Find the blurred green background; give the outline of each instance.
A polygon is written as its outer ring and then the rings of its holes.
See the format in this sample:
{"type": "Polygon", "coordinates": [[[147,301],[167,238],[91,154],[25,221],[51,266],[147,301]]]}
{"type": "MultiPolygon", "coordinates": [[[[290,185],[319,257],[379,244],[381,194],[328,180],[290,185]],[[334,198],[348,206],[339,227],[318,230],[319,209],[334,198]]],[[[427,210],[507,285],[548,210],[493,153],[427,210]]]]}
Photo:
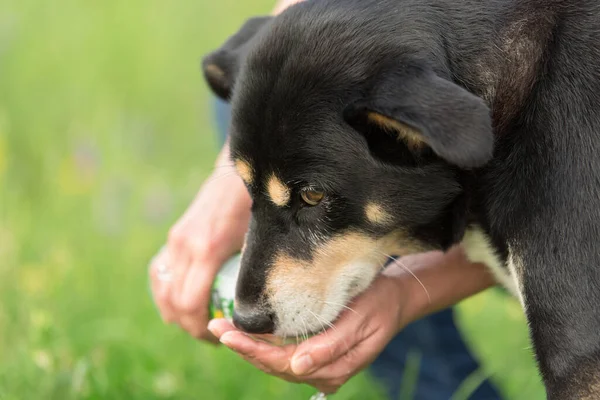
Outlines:
{"type": "MultiPolygon", "coordinates": [[[[198,68],[200,56],[222,43],[249,16],[270,11],[273,0],[246,1],[70,0],[1,0],[0,5],[0,400],[58,399],[307,399],[315,392],[309,387],[288,384],[260,373],[226,349],[202,344],[160,321],[148,294],[146,264],[163,242],[168,228],[181,214],[208,173],[216,153],[215,127],[211,118],[210,98],[198,68]]],[[[485,376],[491,376],[509,399],[541,400],[543,393],[533,364],[523,316],[517,303],[491,290],[460,305],[461,327],[485,366],[465,382],[455,399],[467,398],[469,390],[485,376]]],[[[362,374],[342,389],[335,399],[377,399],[375,384],[362,374]]],[[[410,376],[406,378],[404,399],[410,399],[410,376]]]]}

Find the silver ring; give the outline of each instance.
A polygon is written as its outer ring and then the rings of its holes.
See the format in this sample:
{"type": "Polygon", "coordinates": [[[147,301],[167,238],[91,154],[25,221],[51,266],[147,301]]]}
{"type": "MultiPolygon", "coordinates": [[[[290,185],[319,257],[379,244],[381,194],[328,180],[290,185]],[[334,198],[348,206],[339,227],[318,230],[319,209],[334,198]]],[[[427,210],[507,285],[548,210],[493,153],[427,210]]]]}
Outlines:
{"type": "Polygon", "coordinates": [[[159,263],[161,264],[157,264],[156,268],[157,278],[162,282],[170,282],[172,279],[172,272],[165,263],[159,263]]]}

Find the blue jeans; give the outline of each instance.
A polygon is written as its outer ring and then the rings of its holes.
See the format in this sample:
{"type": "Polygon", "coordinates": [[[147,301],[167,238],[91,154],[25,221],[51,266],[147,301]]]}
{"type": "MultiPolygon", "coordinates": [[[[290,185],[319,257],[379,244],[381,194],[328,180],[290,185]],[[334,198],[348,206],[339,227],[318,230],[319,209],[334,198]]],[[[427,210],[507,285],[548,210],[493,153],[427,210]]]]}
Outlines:
{"type": "MultiPolygon", "coordinates": [[[[370,367],[369,371],[383,386],[391,400],[399,399],[401,388],[405,390],[410,384],[408,376],[414,373],[413,387],[411,391],[413,400],[450,400],[455,391],[468,376],[479,368],[478,362],[471,355],[454,322],[454,309],[448,308],[406,326],[387,346],[370,367]]],[[[215,104],[216,116],[221,143],[225,141],[228,129],[230,115],[229,106],[218,99],[215,104]]],[[[473,393],[468,399],[475,400],[497,400],[502,399],[487,379],[473,393]]]]}

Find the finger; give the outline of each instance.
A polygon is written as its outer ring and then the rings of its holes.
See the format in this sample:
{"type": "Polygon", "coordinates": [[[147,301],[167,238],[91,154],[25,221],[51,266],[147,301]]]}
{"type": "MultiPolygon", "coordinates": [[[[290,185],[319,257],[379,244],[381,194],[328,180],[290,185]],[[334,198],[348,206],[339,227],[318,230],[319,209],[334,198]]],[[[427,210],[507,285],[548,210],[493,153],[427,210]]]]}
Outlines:
{"type": "Polygon", "coordinates": [[[248,356],[244,356],[240,354],[237,354],[244,360],[257,368],[265,373],[276,377],[291,383],[305,383],[296,377],[296,376],[285,373],[279,373],[266,366],[259,361],[254,358],[248,356]]]}
{"type": "Polygon", "coordinates": [[[292,371],[297,375],[307,375],[331,363],[348,352],[360,342],[365,340],[377,332],[379,325],[376,321],[381,313],[372,313],[374,304],[377,310],[381,310],[381,289],[386,288],[386,280],[378,279],[369,290],[357,298],[350,304],[353,308],[348,307],[339,317],[334,326],[323,333],[309,339],[301,344],[293,356],[291,363],[292,371]]]}
{"type": "Polygon", "coordinates": [[[238,353],[239,356],[246,361],[263,372],[272,376],[274,376],[284,380],[288,382],[295,383],[300,383],[295,376],[287,374],[282,374],[278,373],[267,366],[263,364],[258,360],[254,358],[249,356],[245,356],[238,353]]]}
{"type": "Polygon", "coordinates": [[[265,366],[257,360],[251,357],[245,356],[238,353],[239,356],[247,362],[249,363],[263,372],[267,374],[277,376],[274,372],[267,367],[265,366]]]}
{"type": "Polygon", "coordinates": [[[172,323],[177,321],[177,316],[175,312],[170,303],[170,299],[168,295],[168,291],[164,287],[165,284],[156,278],[152,278],[152,292],[153,298],[163,322],[168,323],[172,323]]]}
{"type": "Polygon", "coordinates": [[[189,314],[180,317],[178,321],[179,326],[194,338],[207,341],[215,344],[219,343],[218,339],[207,329],[206,318],[205,314],[204,316],[189,314]]]}
{"type": "Polygon", "coordinates": [[[292,375],[289,364],[289,361],[296,347],[295,345],[290,345],[281,347],[271,345],[261,341],[256,341],[240,331],[232,331],[225,332],[220,338],[221,343],[245,357],[255,360],[265,367],[278,374],[287,374],[292,375]]]}
{"type": "Polygon", "coordinates": [[[300,344],[291,361],[291,369],[295,374],[300,376],[309,374],[329,364],[351,350],[363,336],[364,330],[365,318],[359,315],[346,311],[341,315],[334,328],[330,328],[324,332],[309,339],[300,344]]]}
{"type": "MultiPolygon", "coordinates": [[[[238,332],[244,335],[243,333],[233,326],[230,322],[225,319],[215,319],[211,320],[208,326],[209,331],[216,337],[220,339],[225,333],[230,332],[238,332]]],[[[238,354],[245,360],[251,363],[258,368],[267,373],[271,375],[272,371],[253,357],[247,356],[238,352],[238,354]]],[[[225,343],[229,339],[225,338],[225,343]]],[[[235,341],[235,337],[233,340],[235,341]]]]}
{"type": "Polygon", "coordinates": [[[181,308],[179,302],[180,295],[186,280],[189,268],[192,260],[190,252],[186,246],[178,246],[174,249],[169,247],[170,262],[169,267],[172,272],[172,280],[169,286],[169,295],[172,306],[173,306],[178,314],[185,314],[181,308]]]}
{"type": "Polygon", "coordinates": [[[228,320],[220,318],[221,319],[214,319],[210,321],[208,325],[208,329],[215,337],[219,338],[225,333],[231,331],[235,331],[237,330],[228,320]]]}
{"type": "MultiPolygon", "coordinates": [[[[228,333],[222,342],[226,343],[243,359],[257,368],[266,373],[292,383],[300,383],[301,381],[294,375],[289,372],[288,364],[280,361],[286,358],[277,352],[268,357],[266,363],[263,357],[264,353],[264,350],[253,350],[248,347],[244,347],[238,343],[233,343],[239,340],[228,336],[235,336],[228,333]]],[[[246,336],[246,335],[238,331],[235,331],[239,334],[246,336]]],[[[234,332],[233,330],[227,332],[234,332]]]]}
{"type": "Polygon", "coordinates": [[[222,266],[239,248],[232,248],[231,243],[231,229],[232,221],[217,220],[210,223],[210,236],[203,235],[197,236],[190,253],[192,257],[192,262],[180,291],[180,297],[179,302],[181,309],[190,312],[198,311],[199,308],[207,309],[211,287],[218,272],[222,266]]]}
{"type": "Polygon", "coordinates": [[[216,272],[217,268],[212,268],[206,265],[202,265],[198,262],[195,262],[188,270],[183,283],[183,289],[178,297],[179,325],[191,335],[196,338],[211,341],[209,342],[218,343],[218,339],[208,330],[210,293],[216,272]]]}
{"type": "Polygon", "coordinates": [[[389,340],[384,334],[370,336],[359,342],[349,351],[331,363],[320,368],[308,375],[302,377],[303,380],[336,386],[341,386],[353,376],[357,374],[372,363],[385,347],[389,340]]]}
{"type": "MultiPolygon", "coordinates": [[[[225,333],[229,331],[241,331],[234,326],[231,321],[223,318],[217,318],[219,319],[214,319],[209,322],[208,328],[215,336],[220,337],[225,333]]],[[[262,334],[258,335],[253,335],[249,336],[256,341],[261,341],[271,345],[280,347],[283,343],[282,338],[276,336],[271,334],[262,334]]]]}
{"type": "Polygon", "coordinates": [[[154,301],[164,322],[174,322],[177,318],[176,314],[170,302],[169,291],[169,282],[165,282],[158,278],[157,266],[166,262],[167,257],[164,247],[153,259],[150,263],[149,271],[151,284],[151,290],[154,301]]]}
{"type": "Polygon", "coordinates": [[[178,308],[184,313],[204,315],[205,326],[208,322],[208,314],[210,294],[211,288],[215,278],[216,273],[218,269],[211,265],[203,264],[198,261],[194,261],[188,270],[187,275],[182,283],[178,299],[178,308]]]}

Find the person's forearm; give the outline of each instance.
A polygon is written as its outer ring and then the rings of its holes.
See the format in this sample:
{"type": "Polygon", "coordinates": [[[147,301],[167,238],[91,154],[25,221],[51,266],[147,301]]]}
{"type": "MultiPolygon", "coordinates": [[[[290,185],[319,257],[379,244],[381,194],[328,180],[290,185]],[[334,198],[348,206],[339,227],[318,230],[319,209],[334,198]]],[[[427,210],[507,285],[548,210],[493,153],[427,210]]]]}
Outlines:
{"type": "Polygon", "coordinates": [[[274,15],[276,15],[280,13],[288,7],[292,5],[300,2],[304,0],[278,0],[276,4],[272,13],[274,15]]]}
{"type": "Polygon", "coordinates": [[[391,265],[384,273],[397,288],[404,291],[411,297],[406,303],[409,308],[402,311],[406,317],[402,324],[407,324],[438,311],[453,305],[496,284],[493,276],[483,264],[469,262],[461,249],[457,247],[450,250],[446,253],[436,252],[407,257],[398,260],[397,263],[403,263],[404,267],[397,265],[391,265]],[[414,277],[406,271],[407,267],[414,275],[414,277]]]}
{"type": "Polygon", "coordinates": [[[232,162],[230,156],[230,151],[229,140],[228,138],[225,142],[218,155],[215,162],[215,167],[220,168],[227,166],[229,166],[233,167],[232,162]]]}

